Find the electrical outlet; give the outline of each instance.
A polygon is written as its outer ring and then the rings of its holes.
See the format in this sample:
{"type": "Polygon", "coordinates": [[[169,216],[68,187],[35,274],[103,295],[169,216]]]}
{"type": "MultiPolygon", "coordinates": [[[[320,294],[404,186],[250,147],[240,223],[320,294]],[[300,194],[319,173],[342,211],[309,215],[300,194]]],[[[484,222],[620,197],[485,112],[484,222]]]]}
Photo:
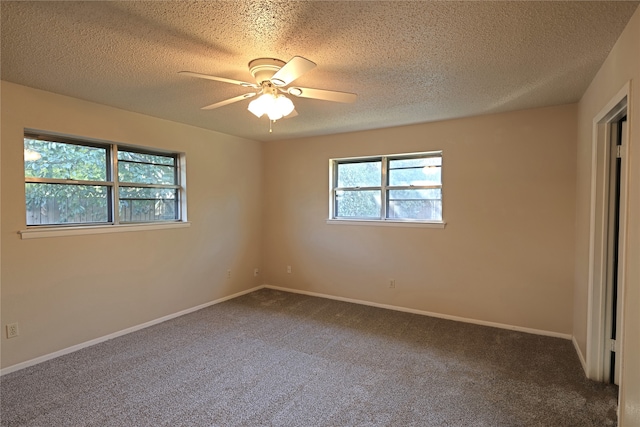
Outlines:
{"type": "Polygon", "coordinates": [[[287,266],[287,273],[290,274],[292,273],[292,269],[291,266],[287,266]]]}
{"type": "Polygon", "coordinates": [[[389,288],[393,289],[396,288],[396,283],[395,279],[391,279],[389,283],[389,288]]]}
{"type": "Polygon", "coordinates": [[[227,270],[227,278],[230,279],[231,277],[231,270],[227,270]]]}
{"type": "Polygon", "coordinates": [[[259,274],[259,270],[260,269],[256,268],[254,270],[254,277],[257,277],[259,274]]]}
{"type": "Polygon", "coordinates": [[[18,323],[12,323],[6,325],[6,330],[7,338],[13,338],[19,336],[18,323]]]}

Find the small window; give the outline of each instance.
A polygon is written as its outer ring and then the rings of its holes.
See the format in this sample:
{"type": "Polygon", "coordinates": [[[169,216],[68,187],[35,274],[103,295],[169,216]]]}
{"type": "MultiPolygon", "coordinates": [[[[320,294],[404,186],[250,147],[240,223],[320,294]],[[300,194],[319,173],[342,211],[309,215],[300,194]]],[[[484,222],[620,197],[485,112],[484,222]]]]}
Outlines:
{"type": "Polygon", "coordinates": [[[408,154],[331,160],[332,179],[331,184],[331,219],[386,220],[432,222],[442,222],[442,152],[437,152],[408,154]]]}
{"type": "Polygon", "coordinates": [[[26,133],[24,139],[24,166],[25,176],[26,222],[27,226],[56,225],[85,225],[181,221],[180,203],[182,190],[180,183],[179,163],[180,155],[176,153],[164,153],[131,148],[112,144],[96,144],[88,142],[50,136],[33,135],[26,133]]]}
{"type": "Polygon", "coordinates": [[[163,155],[132,151],[119,151],[118,153],[118,166],[119,194],[118,201],[119,217],[121,222],[146,222],[165,221],[178,219],[178,209],[179,191],[177,171],[177,155],[163,155]]]}

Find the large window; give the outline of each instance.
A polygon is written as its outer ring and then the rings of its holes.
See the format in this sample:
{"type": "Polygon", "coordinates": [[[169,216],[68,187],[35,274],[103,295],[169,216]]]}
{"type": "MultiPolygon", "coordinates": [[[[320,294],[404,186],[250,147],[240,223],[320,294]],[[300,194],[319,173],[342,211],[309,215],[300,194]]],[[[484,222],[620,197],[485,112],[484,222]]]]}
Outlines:
{"type": "Polygon", "coordinates": [[[180,154],[153,151],[110,144],[100,144],[55,137],[36,135],[25,133],[24,142],[24,157],[26,212],[26,222],[28,226],[45,225],[152,223],[182,220],[180,208],[183,194],[180,182],[180,154]]]}
{"type": "Polygon", "coordinates": [[[331,219],[387,220],[433,222],[442,222],[442,152],[437,152],[408,154],[331,160],[331,219]]]}

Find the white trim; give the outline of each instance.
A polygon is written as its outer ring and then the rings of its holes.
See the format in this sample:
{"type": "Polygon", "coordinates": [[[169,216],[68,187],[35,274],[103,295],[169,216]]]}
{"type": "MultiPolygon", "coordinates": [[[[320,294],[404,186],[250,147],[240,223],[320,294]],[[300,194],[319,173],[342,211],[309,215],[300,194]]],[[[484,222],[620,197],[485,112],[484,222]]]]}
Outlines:
{"type": "Polygon", "coordinates": [[[607,231],[605,222],[607,211],[606,189],[599,195],[598,184],[609,182],[606,178],[609,172],[608,167],[608,154],[605,149],[609,144],[610,132],[604,132],[604,141],[600,134],[603,124],[607,129],[609,121],[622,111],[620,104],[626,99],[626,107],[630,105],[631,82],[627,82],[619,91],[594,118],[592,123],[592,151],[591,174],[589,246],[588,295],[586,349],[586,356],[585,371],[588,378],[597,381],[602,381],[605,375],[604,368],[604,346],[606,311],[606,241],[607,231]],[[602,174],[598,174],[598,165],[602,166],[602,174]],[[596,221],[599,214],[601,221],[596,221]],[[600,154],[601,149],[606,152],[600,154]]]}
{"type": "Polygon", "coordinates": [[[578,356],[584,372],[585,372],[585,375],[587,371],[587,367],[585,359],[580,349],[576,339],[574,335],[571,340],[578,356]]]}
{"type": "Polygon", "coordinates": [[[85,226],[53,227],[32,228],[18,231],[22,240],[30,239],[56,237],[80,235],[99,234],[125,232],[145,231],[165,229],[180,228],[190,227],[191,222],[164,222],[160,223],[132,224],[105,225],[85,226]]]}
{"type": "MultiPolygon", "coordinates": [[[[604,374],[601,367],[603,363],[602,338],[604,334],[604,328],[605,318],[604,309],[606,298],[604,286],[605,276],[602,268],[605,264],[604,251],[603,247],[606,234],[604,223],[596,224],[596,217],[604,218],[606,206],[603,193],[601,200],[598,204],[598,175],[599,143],[600,137],[599,124],[594,118],[592,130],[591,192],[590,197],[590,227],[589,250],[588,293],[588,317],[586,351],[586,374],[588,378],[601,382],[604,374]],[[596,256],[596,242],[599,238],[600,244],[596,256]],[[600,269],[598,274],[596,267],[600,269]],[[597,211],[600,205],[600,212],[597,211]],[[595,232],[600,229],[600,233],[595,232]]],[[[607,166],[609,162],[603,161],[603,167],[607,166]]],[[[604,137],[608,138],[607,134],[603,133],[604,137]]]]}
{"type": "Polygon", "coordinates": [[[224,297],[190,308],[171,314],[134,326],[94,339],[41,356],[5,368],[0,370],[0,376],[4,375],[47,361],[94,345],[109,340],[170,320],[205,308],[255,291],[263,288],[265,286],[259,286],[224,297]]]}
{"type": "Polygon", "coordinates": [[[208,307],[264,288],[352,303],[397,311],[461,322],[539,335],[572,340],[581,362],[585,366],[584,360],[574,337],[568,334],[516,326],[467,318],[384,304],[308,291],[269,285],[261,285],[231,295],[171,314],[119,331],[38,357],[1,369],[0,376],[6,375],[73,352],[98,344],[102,342],[128,334],[208,307]]]}
{"type": "Polygon", "coordinates": [[[355,299],[295,289],[268,285],[263,285],[264,288],[324,298],[363,305],[403,312],[467,323],[527,333],[538,335],[560,338],[568,340],[572,339],[572,335],[549,331],[529,328],[505,324],[492,322],[449,315],[385,304],[378,303],[355,299]]]}
{"type": "Polygon", "coordinates": [[[359,220],[337,219],[326,219],[326,224],[335,225],[378,226],[407,227],[434,228],[444,229],[447,222],[431,222],[409,221],[378,220],[359,220]]]}

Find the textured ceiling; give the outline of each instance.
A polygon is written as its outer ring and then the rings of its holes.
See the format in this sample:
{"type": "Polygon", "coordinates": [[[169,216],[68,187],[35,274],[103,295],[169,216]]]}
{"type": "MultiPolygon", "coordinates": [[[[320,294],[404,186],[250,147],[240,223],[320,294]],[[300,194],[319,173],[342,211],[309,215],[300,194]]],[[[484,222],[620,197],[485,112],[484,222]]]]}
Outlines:
{"type": "Polygon", "coordinates": [[[145,114],[257,140],[269,140],[384,127],[573,102],[579,100],[639,3],[628,1],[541,1],[474,2],[246,1],[79,2],[61,1],[1,1],[1,75],[3,80],[145,114]],[[287,61],[297,54],[313,61],[319,65],[298,79],[294,85],[358,93],[358,100],[353,104],[293,98],[299,116],[277,122],[269,135],[267,118],[258,119],[247,111],[247,100],[213,110],[201,111],[200,107],[245,93],[248,89],[225,83],[178,75],[178,71],[187,70],[252,82],[247,63],[257,57],[273,57],[287,61]]]}

